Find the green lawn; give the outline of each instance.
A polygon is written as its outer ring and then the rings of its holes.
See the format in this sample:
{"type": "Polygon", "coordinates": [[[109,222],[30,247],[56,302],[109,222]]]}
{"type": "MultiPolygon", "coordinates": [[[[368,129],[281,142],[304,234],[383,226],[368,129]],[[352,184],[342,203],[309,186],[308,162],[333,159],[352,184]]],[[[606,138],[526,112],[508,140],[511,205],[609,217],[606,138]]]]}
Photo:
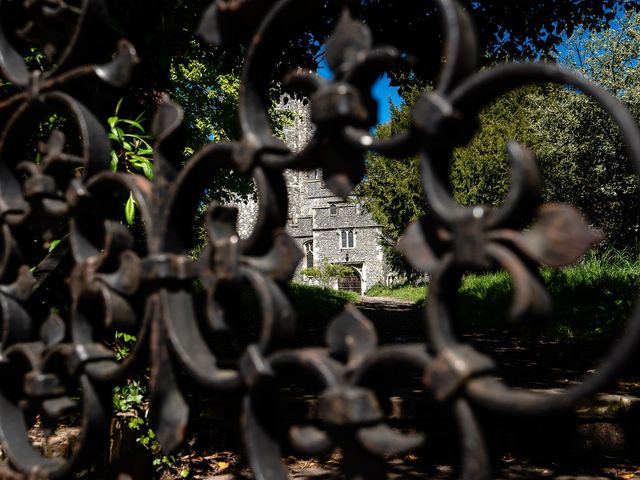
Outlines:
{"type": "MultiPolygon", "coordinates": [[[[547,322],[525,325],[525,330],[557,338],[573,338],[615,335],[623,327],[640,286],[640,261],[632,260],[620,254],[606,254],[600,257],[590,256],[575,266],[562,269],[543,268],[540,272],[554,303],[553,315],[547,322]]],[[[514,325],[507,319],[511,295],[510,277],[504,271],[484,275],[467,275],[463,280],[459,293],[458,312],[464,323],[463,328],[471,330],[481,328],[514,329],[514,325]]],[[[399,287],[372,287],[366,295],[379,296],[391,296],[420,303],[424,301],[425,290],[423,286],[404,285],[399,287]]]]}
{"type": "Polygon", "coordinates": [[[394,286],[392,287],[380,285],[375,285],[368,290],[364,295],[378,297],[392,297],[413,302],[416,303],[424,300],[426,289],[425,285],[416,286],[416,285],[405,284],[405,285],[394,286]]]}
{"type": "Polygon", "coordinates": [[[309,316],[317,316],[328,313],[337,313],[343,307],[346,302],[351,302],[355,303],[359,300],[359,296],[355,292],[335,290],[326,288],[311,286],[299,283],[291,282],[289,285],[293,300],[300,315],[309,316]]]}

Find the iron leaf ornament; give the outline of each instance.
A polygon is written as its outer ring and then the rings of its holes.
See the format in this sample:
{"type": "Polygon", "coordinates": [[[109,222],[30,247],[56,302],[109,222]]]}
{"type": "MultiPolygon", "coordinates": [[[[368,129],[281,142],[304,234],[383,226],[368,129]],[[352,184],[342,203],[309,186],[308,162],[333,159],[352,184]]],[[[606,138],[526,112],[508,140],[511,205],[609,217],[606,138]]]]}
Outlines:
{"type": "MultiPolygon", "coordinates": [[[[480,272],[498,267],[506,270],[512,278],[515,290],[511,313],[512,318],[517,319],[526,316],[545,316],[551,310],[550,299],[541,283],[534,265],[565,266],[577,262],[591,246],[603,239],[602,233],[591,228],[575,208],[567,204],[551,203],[540,206],[535,211],[533,224],[526,231],[518,231],[512,228],[528,221],[521,213],[534,211],[534,204],[541,204],[541,184],[535,158],[529,150],[512,141],[507,147],[512,166],[512,185],[506,200],[507,207],[495,209],[479,205],[464,208],[459,207],[446,213],[448,218],[442,218],[437,215],[412,223],[397,245],[414,267],[427,273],[434,274],[443,268],[458,268],[480,272]],[[512,211],[521,214],[514,218],[512,211]]],[[[425,174],[436,176],[427,165],[425,174]]]]}

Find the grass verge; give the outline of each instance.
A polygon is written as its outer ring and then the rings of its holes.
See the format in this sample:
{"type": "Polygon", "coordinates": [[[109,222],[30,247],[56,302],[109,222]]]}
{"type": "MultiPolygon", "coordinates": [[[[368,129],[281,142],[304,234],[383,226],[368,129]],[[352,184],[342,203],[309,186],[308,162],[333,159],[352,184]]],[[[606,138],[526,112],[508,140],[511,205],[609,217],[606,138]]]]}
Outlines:
{"type": "MultiPolygon", "coordinates": [[[[541,275],[553,301],[553,314],[545,324],[526,325],[539,333],[554,338],[590,338],[617,335],[624,326],[629,315],[640,284],[640,262],[631,260],[620,254],[610,254],[603,257],[590,256],[575,266],[563,269],[541,268],[541,275]]],[[[508,275],[503,272],[484,275],[470,275],[465,278],[459,293],[459,310],[467,328],[489,327],[496,328],[512,328],[507,313],[510,302],[512,288],[508,275]]]]}
{"type": "MultiPolygon", "coordinates": [[[[595,338],[619,334],[629,316],[640,285],[640,261],[618,253],[609,253],[599,256],[591,255],[575,266],[562,269],[541,268],[540,273],[553,302],[553,314],[545,323],[531,322],[522,326],[523,333],[527,331],[552,338],[595,338]]],[[[463,321],[462,329],[468,331],[488,328],[506,330],[520,329],[509,320],[508,311],[511,303],[512,285],[506,271],[479,275],[473,274],[465,276],[459,291],[457,305],[459,316],[463,321]]],[[[425,290],[423,286],[406,285],[392,288],[374,287],[366,295],[379,296],[390,296],[410,300],[419,304],[424,302],[425,290]]]]}
{"type": "Polygon", "coordinates": [[[376,297],[391,297],[409,301],[415,303],[424,300],[426,292],[426,285],[416,285],[404,284],[406,285],[391,286],[375,285],[368,289],[364,295],[376,297]]]}
{"type": "Polygon", "coordinates": [[[289,285],[293,300],[299,314],[307,316],[326,316],[327,313],[338,313],[347,302],[357,302],[360,296],[355,293],[348,291],[335,290],[327,288],[313,286],[292,282],[289,285]]]}
{"type": "Polygon", "coordinates": [[[360,296],[353,292],[341,291],[291,282],[289,286],[293,305],[297,314],[297,330],[295,342],[296,346],[324,346],[327,327],[331,320],[341,312],[347,302],[356,303],[360,296]]]}

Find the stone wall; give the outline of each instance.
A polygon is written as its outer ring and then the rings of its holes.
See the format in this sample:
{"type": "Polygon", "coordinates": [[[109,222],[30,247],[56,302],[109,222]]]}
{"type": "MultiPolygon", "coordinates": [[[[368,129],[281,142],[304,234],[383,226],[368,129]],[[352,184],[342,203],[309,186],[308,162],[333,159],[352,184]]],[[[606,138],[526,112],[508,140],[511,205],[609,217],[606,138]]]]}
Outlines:
{"type": "MultiPolygon", "coordinates": [[[[389,271],[385,263],[382,248],[379,244],[380,228],[362,205],[352,196],[345,200],[334,195],[323,183],[321,169],[308,172],[284,171],[289,197],[289,206],[287,230],[304,252],[306,243],[312,242],[314,266],[319,266],[325,258],[329,263],[341,263],[352,267],[357,273],[361,282],[361,293],[374,284],[386,282],[389,271]],[[341,244],[341,234],[342,230],[352,230],[355,241],[354,248],[344,248],[341,244]]],[[[294,151],[299,151],[304,147],[313,134],[314,130],[306,100],[283,95],[280,108],[291,113],[290,123],[284,126],[283,130],[285,143],[294,151]]],[[[239,204],[239,223],[238,230],[241,237],[246,238],[249,234],[257,216],[257,202],[251,201],[239,204]]],[[[299,272],[306,266],[306,255],[298,269],[295,279],[299,281],[314,283],[313,279],[301,276],[299,272]]]]}
{"type": "Polygon", "coordinates": [[[374,284],[384,282],[388,270],[384,261],[382,248],[379,244],[379,228],[375,226],[364,228],[354,228],[355,248],[341,248],[340,229],[333,228],[323,229],[314,229],[313,235],[314,247],[314,257],[320,262],[325,257],[329,263],[339,263],[355,267],[361,277],[363,292],[374,284]]]}
{"type": "MultiPolygon", "coordinates": [[[[298,151],[302,149],[313,135],[314,129],[306,99],[299,99],[284,93],[280,100],[280,109],[290,114],[289,122],[283,126],[283,140],[292,151],[298,151]]],[[[296,218],[302,216],[311,216],[310,209],[304,210],[307,196],[306,172],[300,172],[287,170],[284,172],[289,196],[289,218],[296,218]]],[[[247,238],[253,228],[258,211],[257,201],[252,200],[240,201],[234,205],[239,209],[238,224],[238,232],[241,238],[247,238]]]]}

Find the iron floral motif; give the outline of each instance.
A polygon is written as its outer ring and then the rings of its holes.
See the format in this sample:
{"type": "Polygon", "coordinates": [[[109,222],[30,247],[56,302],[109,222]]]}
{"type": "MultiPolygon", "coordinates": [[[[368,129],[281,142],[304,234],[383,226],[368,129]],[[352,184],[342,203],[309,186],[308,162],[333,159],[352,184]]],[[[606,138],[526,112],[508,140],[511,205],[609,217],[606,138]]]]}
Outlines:
{"type": "Polygon", "coordinates": [[[3,384],[0,388],[0,436],[7,456],[15,469],[33,478],[66,476],[90,463],[106,444],[111,407],[109,386],[91,381],[85,368],[89,363],[104,361],[106,352],[84,350],[67,343],[69,325],[53,309],[50,302],[42,303],[45,287],[53,276],[64,275],[69,242],[64,229],[59,229],[72,212],[72,200],[82,188],[82,180],[75,174],[79,167],[83,169],[85,179],[98,172],[109,168],[110,145],[103,128],[87,107],[69,93],[75,80],[92,77],[116,86],[126,83],[133,65],[137,60],[134,48],[126,40],[120,43],[119,55],[105,64],[88,64],[87,37],[91,26],[105,20],[104,3],[88,1],[54,4],[40,1],[0,2],[3,27],[21,5],[29,14],[27,23],[18,30],[17,35],[40,44],[51,65],[50,69],[30,71],[22,56],[9,42],[4,29],[0,27],[0,72],[10,83],[10,96],[0,103],[3,125],[0,137],[0,205],[3,252],[1,268],[2,346],[0,357],[3,384]],[[45,431],[52,431],[59,419],[71,412],[80,412],[82,432],[68,460],[45,458],[30,446],[28,427],[38,414],[45,431]],[[22,148],[30,139],[40,117],[54,106],[67,112],[74,119],[80,145],[75,151],[67,151],[67,140],[61,131],[53,130],[49,140],[40,144],[41,161],[24,158],[22,148]],[[62,238],[56,250],[46,256],[47,249],[58,234],[62,238]]]}
{"type": "Polygon", "coordinates": [[[204,387],[224,391],[241,389],[245,381],[241,367],[243,359],[236,359],[237,368],[219,366],[219,356],[207,342],[197,319],[193,281],[199,280],[206,294],[207,327],[212,335],[233,330],[229,311],[229,297],[249,286],[255,291],[260,302],[262,329],[255,349],[263,355],[291,336],[295,323],[295,315],[278,282],[291,277],[302,254],[283,229],[282,211],[286,212],[286,198],[282,194],[284,183],[280,175],[255,173],[260,198],[276,198],[250,238],[242,241],[235,230],[235,210],[212,203],[206,216],[209,243],[197,260],[188,257],[192,241],[191,222],[200,207],[208,185],[217,170],[234,166],[232,145],[223,143],[208,146],[198,153],[178,172],[174,165],[181,163],[175,136],[182,122],[183,111],[166,98],[154,120],[155,154],[153,183],[139,176],[105,173],[95,176],[87,185],[88,194],[77,203],[71,239],[76,264],[72,278],[74,341],[90,350],[100,350],[95,341],[99,323],[107,331],[130,331],[137,334],[138,344],[125,362],[91,370],[92,377],[103,382],[122,380],[134,365],[149,354],[152,422],[163,449],[170,451],[183,441],[188,419],[188,406],[176,384],[175,362],[204,387]],[[117,219],[123,213],[117,209],[124,199],[113,194],[119,191],[124,196],[130,191],[136,200],[145,232],[144,247],[135,250],[135,239],[117,219]],[[94,214],[98,203],[110,216],[101,219],[94,214]],[[97,311],[102,312],[102,322],[96,322],[97,311]],[[101,238],[94,235],[96,230],[105,232],[101,238]]]}
{"type": "MultiPolygon", "coordinates": [[[[541,180],[534,156],[528,149],[512,141],[507,147],[512,165],[511,187],[503,207],[493,209],[483,206],[462,207],[453,205],[453,199],[435,199],[438,189],[432,180],[427,196],[440,204],[448,203],[447,209],[411,224],[399,242],[399,249],[405,253],[415,268],[431,274],[444,275],[443,270],[450,268],[475,271],[484,271],[499,267],[506,269],[513,279],[515,291],[511,312],[512,318],[517,319],[527,316],[545,316],[551,309],[550,300],[533,265],[538,264],[556,267],[569,265],[579,260],[589,248],[604,238],[601,233],[589,227],[576,209],[568,204],[550,203],[537,208],[541,201],[541,180]],[[527,215],[534,211],[535,222],[525,231],[516,231],[532,219],[527,215]]],[[[435,179],[437,173],[425,162],[425,175],[435,179]]]]}
{"type": "MultiPolygon", "coordinates": [[[[128,81],[133,67],[138,61],[134,47],[125,40],[120,40],[117,55],[106,64],[84,64],[92,52],[96,56],[96,48],[104,48],[98,42],[89,53],[86,38],[97,33],[89,30],[104,21],[106,14],[104,1],[84,0],[74,5],[65,2],[53,4],[42,1],[24,1],[24,7],[30,16],[25,26],[18,32],[19,36],[36,42],[48,56],[51,66],[48,70],[35,69],[31,71],[22,56],[9,42],[0,28],[0,71],[17,92],[0,103],[0,108],[7,117],[0,143],[0,154],[3,158],[3,173],[0,183],[4,192],[2,209],[8,222],[14,224],[31,222],[30,216],[34,216],[32,223],[40,226],[45,244],[54,239],[53,223],[69,213],[65,198],[76,170],[83,166],[86,177],[109,168],[110,144],[100,123],[86,107],[67,92],[78,80],[94,78],[116,87],[124,86],[128,81]],[[35,164],[31,159],[13,164],[8,161],[20,158],[22,142],[27,141],[42,114],[55,106],[60,106],[74,117],[81,142],[78,153],[64,152],[67,140],[61,131],[54,129],[48,141],[39,146],[44,161],[35,164]],[[24,195],[8,195],[20,188],[22,171],[29,177],[24,183],[24,195]],[[54,32],[64,34],[59,25],[68,25],[71,32],[69,36],[54,37],[54,32]]],[[[7,9],[7,1],[0,3],[0,8],[7,9]]]]}
{"type": "Polygon", "coordinates": [[[250,461],[254,471],[271,471],[273,478],[287,478],[287,472],[280,459],[281,454],[278,442],[278,424],[274,423],[273,412],[278,410],[275,405],[278,401],[280,383],[291,377],[291,372],[297,371],[302,378],[313,379],[316,384],[318,400],[316,423],[290,425],[287,437],[294,448],[304,454],[316,457],[329,454],[337,446],[343,451],[343,468],[350,476],[366,478],[386,478],[384,457],[412,452],[424,442],[424,435],[417,433],[404,434],[394,431],[386,422],[380,391],[380,370],[400,368],[419,373],[432,361],[423,345],[404,345],[378,346],[377,334],[371,322],[352,305],[330,323],[326,338],[328,349],[279,350],[257,362],[262,366],[245,398],[242,425],[250,461]]]}

